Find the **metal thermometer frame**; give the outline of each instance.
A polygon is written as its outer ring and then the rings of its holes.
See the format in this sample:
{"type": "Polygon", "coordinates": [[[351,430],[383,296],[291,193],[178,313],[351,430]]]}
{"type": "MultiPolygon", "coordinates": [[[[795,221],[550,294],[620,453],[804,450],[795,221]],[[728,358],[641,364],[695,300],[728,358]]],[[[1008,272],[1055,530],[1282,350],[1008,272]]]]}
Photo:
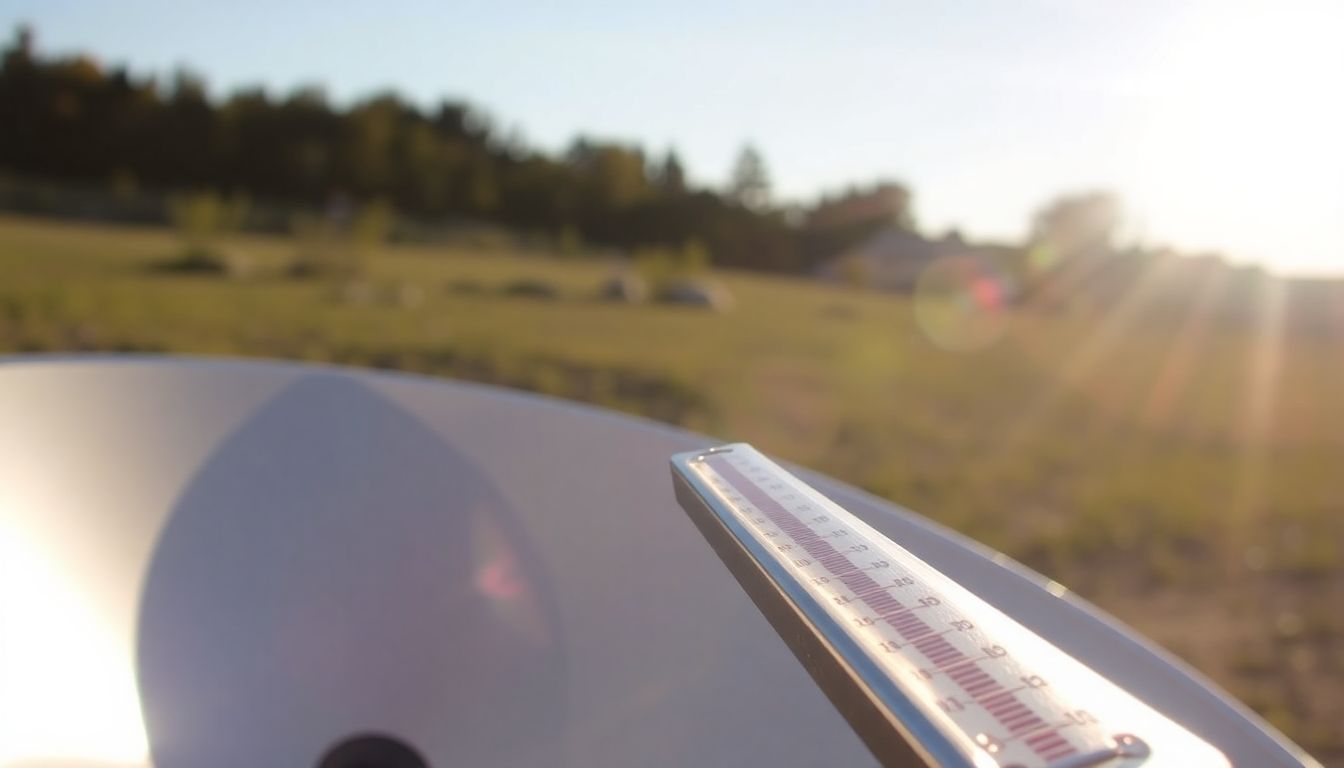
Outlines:
{"type": "Polygon", "coordinates": [[[953,768],[975,768],[975,762],[926,715],[921,706],[903,692],[835,620],[757,540],[691,465],[715,454],[733,450],[730,446],[677,454],[670,459],[677,500],[728,569],[823,692],[873,754],[885,767],[902,768],[923,764],[953,768]]]}

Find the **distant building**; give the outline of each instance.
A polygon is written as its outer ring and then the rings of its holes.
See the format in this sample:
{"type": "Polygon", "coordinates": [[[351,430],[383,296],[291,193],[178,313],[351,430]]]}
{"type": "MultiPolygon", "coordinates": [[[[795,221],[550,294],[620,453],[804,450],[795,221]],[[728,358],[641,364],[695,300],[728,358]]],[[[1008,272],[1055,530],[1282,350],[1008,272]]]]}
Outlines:
{"type": "Polygon", "coordinates": [[[959,258],[975,260],[983,264],[986,273],[994,275],[1008,298],[1016,297],[1017,291],[1013,277],[1020,259],[1020,251],[1016,248],[1000,245],[967,243],[956,230],[939,239],[927,238],[909,229],[893,226],[887,227],[820,264],[816,273],[824,279],[859,284],[880,290],[899,291],[912,291],[924,271],[941,259],[959,258]]]}
{"type": "Polygon", "coordinates": [[[801,245],[803,257],[809,265],[819,265],[869,239],[876,234],[890,228],[911,228],[909,191],[900,185],[887,183],[866,189],[852,190],[836,198],[825,198],[803,216],[801,245]]]}

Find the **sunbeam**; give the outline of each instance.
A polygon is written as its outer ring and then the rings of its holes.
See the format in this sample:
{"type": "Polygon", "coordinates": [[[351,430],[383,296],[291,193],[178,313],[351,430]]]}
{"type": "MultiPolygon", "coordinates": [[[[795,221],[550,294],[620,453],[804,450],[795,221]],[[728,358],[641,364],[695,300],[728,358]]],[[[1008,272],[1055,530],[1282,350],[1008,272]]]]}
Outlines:
{"type": "Polygon", "coordinates": [[[1269,450],[1282,369],[1287,287],[1284,281],[1272,279],[1263,281],[1261,293],[1257,299],[1255,335],[1248,353],[1240,417],[1235,434],[1238,453],[1237,474],[1234,482],[1227,533],[1233,557],[1239,557],[1238,553],[1263,505],[1268,468],[1269,450]]]}
{"type": "Polygon", "coordinates": [[[1227,284],[1228,274],[1226,270],[1207,270],[1195,298],[1175,339],[1172,343],[1140,413],[1141,422],[1149,428],[1170,427],[1173,408],[1183,393],[1196,366],[1200,352],[1205,348],[1212,314],[1223,296],[1227,284]]]}
{"type": "Polygon", "coordinates": [[[1059,372],[1052,384],[1024,410],[1014,425],[1005,431],[1007,445],[1013,445],[1025,440],[1066,394],[1079,388],[1095,375],[1127,331],[1131,328],[1143,309],[1149,306],[1153,295],[1172,266],[1169,260],[1161,260],[1149,265],[1080,344],[1075,347],[1060,367],[1059,372]]]}

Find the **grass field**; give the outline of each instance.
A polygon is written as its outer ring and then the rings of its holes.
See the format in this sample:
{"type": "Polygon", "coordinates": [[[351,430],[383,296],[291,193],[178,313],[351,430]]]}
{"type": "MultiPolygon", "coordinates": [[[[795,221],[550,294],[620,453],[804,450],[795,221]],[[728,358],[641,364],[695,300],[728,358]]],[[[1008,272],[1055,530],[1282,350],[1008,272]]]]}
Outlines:
{"type": "Polygon", "coordinates": [[[954,352],[929,341],[907,299],[765,275],[718,274],[737,300],[726,314],[666,305],[607,303],[594,297],[612,267],[602,262],[465,247],[388,247],[373,255],[367,277],[354,286],[282,276],[297,247],[288,239],[236,237],[222,247],[250,267],[246,276],[190,275],[153,268],[180,248],[171,231],[122,229],[0,217],[0,353],[87,350],[142,351],[274,357],[387,367],[501,383],[615,407],[756,445],[877,492],[1005,551],[1129,621],[1226,687],[1328,763],[1344,765],[1344,434],[1344,332],[1295,336],[1276,321],[1276,300],[1268,288],[1262,321],[1248,332],[1208,323],[1159,320],[1145,313],[1141,291],[1103,311],[1014,311],[999,342],[975,352],[954,352]],[[548,282],[560,295],[549,299],[509,293],[507,287],[522,280],[548,282]]]}

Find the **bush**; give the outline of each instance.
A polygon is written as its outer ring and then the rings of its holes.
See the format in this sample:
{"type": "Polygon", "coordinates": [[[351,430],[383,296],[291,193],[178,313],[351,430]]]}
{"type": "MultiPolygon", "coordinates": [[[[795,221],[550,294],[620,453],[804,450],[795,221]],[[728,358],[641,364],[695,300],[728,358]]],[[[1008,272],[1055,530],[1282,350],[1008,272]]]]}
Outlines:
{"type": "Polygon", "coordinates": [[[300,215],[291,220],[291,228],[298,245],[297,253],[288,270],[291,276],[300,278],[325,277],[341,281],[355,280],[366,276],[369,261],[373,254],[389,237],[394,221],[393,208],[380,201],[363,206],[351,217],[334,214],[323,216],[300,215]]]}
{"type": "Polygon", "coordinates": [[[367,255],[381,247],[389,239],[394,223],[394,213],[390,204],[380,200],[361,207],[355,215],[352,226],[353,239],[356,249],[367,255]]]}
{"type": "Polygon", "coordinates": [[[177,258],[161,264],[160,268],[171,271],[219,274],[229,272],[229,263],[217,245],[223,235],[236,231],[243,225],[249,205],[246,197],[238,196],[225,200],[212,190],[170,198],[168,206],[169,217],[181,245],[177,258]]]}
{"type": "Polygon", "coordinates": [[[485,292],[485,286],[478,280],[471,278],[458,278],[447,283],[446,290],[451,293],[467,295],[478,295],[485,292]]]}
{"type": "Polygon", "coordinates": [[[521,278],[510,281],[503,286],[502,291],[505,295],[526,297],[551,300],[559,298],[559,290],[555,285],[547,281],[533,278],[521,278]]]}
{"type": "Polygon", "coordinates": [[[648,298],[649,291],[645,282],[639,275],[624,270],[614,274],[605,281],[599,290],[599,298],[606,301],[629,303],[640,303],[648,298]]]}
{"type": "Polygon", "coordinates": [[[213,275],[225,275],[231,272],[230,265],[227,259],[221,254],[213,250],[187,249],[176,257],[156,263],[155,269],[164,272],[186,274],[213,275]]]}
{"type": "Polygon", "coordinates": [[[699,240],[692,239],[685,242],[680,249],[658,248],[641,248],[634,251],[633,261],[636,272],[652,290],[656,294],[662,293],[667,286],[673,283],[696,279],[710,270],[710,255],[707,249],[699,240]]]}
{"type": "Polygon", "coordinates": [[[328,217],[299,214],[291,219],[291,230],[297,246],[296,253],[288,268],[288,273],[295,278],[330,277],[345,280],[351,280],[362,274],[364,265],[358,261],[356,251],[346,246],[335,222],[328,217]]]}
{"type": "Polygon", "coordinates": [[[703,242],[696,238],[691,238],[684,242],[680,252],[679,276],[685,278],[697,277],[708,272],[711,266],[711,254],[703,242]]]}
{"type": "Polygon", "coordinates": [[[677,279],[664,284],[655,295],[656,299],[661,302],[687,305],[722,311],[732,308],[733,300],[728,290],[716,281],[707,279],[677,279]]]}
{"type": "Polygon", "coordinates": [[[577,257],[583,255],[584,245],[582,236],[577,228],[572,225],[565,225],[559,232],[556,238],[556,246],[560,256],[568,258],[577,257]]]}

